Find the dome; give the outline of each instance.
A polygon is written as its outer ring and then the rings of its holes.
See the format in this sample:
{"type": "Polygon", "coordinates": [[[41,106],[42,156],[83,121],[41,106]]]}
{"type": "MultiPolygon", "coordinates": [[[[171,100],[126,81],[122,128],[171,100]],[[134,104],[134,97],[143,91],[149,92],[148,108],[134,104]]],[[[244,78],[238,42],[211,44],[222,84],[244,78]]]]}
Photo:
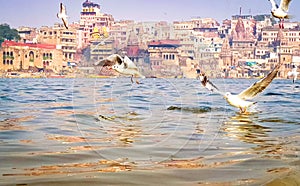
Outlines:
{"type": "Polygon", "coordinates": [[[84,7],[96,7],[100,9],[100,5],[92,2],[88,0],[87,0],[81,5],[84,7]]]}

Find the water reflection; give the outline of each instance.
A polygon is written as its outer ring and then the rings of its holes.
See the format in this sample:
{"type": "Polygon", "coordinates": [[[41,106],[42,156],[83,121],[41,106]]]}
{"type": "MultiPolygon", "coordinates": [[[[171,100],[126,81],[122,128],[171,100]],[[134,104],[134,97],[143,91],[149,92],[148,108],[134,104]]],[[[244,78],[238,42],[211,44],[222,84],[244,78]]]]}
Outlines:
{"type": "Polygon", "coordinates": [[[122,116],[123,115],[117,115],[109,116],[99,115],[99,123],[103,126],[105,125],[105,129],[106,129],[108,136],[109,134],[112,138],[112,139],[116,140],[121,143],[116,143],[118,144],[127,146],[135,142],[136,138],[140,137],[142,130],[141,126],[136,122],[142,120],[137,113],[133,112],[130,112],[126,114],[122,116]],[[109,123],[105,124],[101,120],[107,120],[108,122],[109,123]]]}
{"type": "Polygon", "coordinates": [[[224,131],[226,131],[228,136],[236,138],[246,143],[259,144],[266,142],[268,135],[267,133],[272,131],[267,127],[265,127],[260,125],[255,122],[255,120],[257,120],[258,115],[254,113],[250,114],[240,114],[238,113],[237,115],[230,117],[228,121],[225,122],[224,131]]]}
{"type": "Polygon", "coordinates": [[[258,124],[259,121],[261,120],[258,113],[254,113],[250,114],[238,114],[229,118],[225,123],[223,130],[227,132],[226,135],[230,137],[235,138],[242,142],[250,144],[256,144],[251,149],[257,154],[258,154],[262,157],[268,157],[277,159],[279,158],[285,144],[278,141],[278,137],[277,139],[269,135],[272,131],[272,128],[258,124]]]}
{"type": "Polygon", "coordinates": [[[141,85],[135,85],[128,84],[128,80],[88,79],[76,80],[72,86],[72,80],[14,80],[9,89],[3,87],[9,86],[7,80],[0,80],[0,90],[4,91],[0,96],[0,148],[0,179],[3,184],[28,183],[40,180],[47,182],[57,176],[57,182],[64,180],[69,184],[74,177],[83,182],[87,181],[85,176],[92,177],[102,176],[106,178],[108,184],[115,180],[116,185],[122,185],[122,181],[131,179],[133,185],[140,185],[136,180],[140,180],[144,183],[145,178],[152,178],[156,174],[168,184],[176,179],[190,185],[200,180],[209,183],[209,179],[216,181],[229,180],[236,186],[235,174],[244,172],[238,180],[247,180],[263,177],[263,171],[268,174],[278,170],[289,170],[283,166],[271,165],[274,161],[287,164],[285,160],[299,159],[299,94],[291,93],[285,89],[276,89],[276,94],[267,94],[261,96],[264,101],[259,101],[258,107],[265,112],[256,112],[249,115],[239,114],[232,115],[235,110],[227,107],[223,99],[216,95],[207,95],[207,91],[200,88],[199,82],[191,80],[159,80],[145,79],[141,85]],[[124,172],[116,174],[98,174],[105,172],[120,172],[124,172]],[[256,175],[251,174],[258,169],[262,171],[256,175]],[[22,90],[22,96],[17,92],[22,90]],[[281,100],[275,100],[279,95],[281,100]],[[69,174],[73,176],[70,180],[69,174]]]}

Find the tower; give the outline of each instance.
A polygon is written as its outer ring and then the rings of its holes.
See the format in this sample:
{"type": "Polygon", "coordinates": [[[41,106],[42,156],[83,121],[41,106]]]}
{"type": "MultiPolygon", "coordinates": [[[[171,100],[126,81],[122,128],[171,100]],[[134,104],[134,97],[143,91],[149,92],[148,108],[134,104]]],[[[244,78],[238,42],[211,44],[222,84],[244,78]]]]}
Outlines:
{"type": "Polygon", "coordinates": [[[85,0],[82,5],[82,10],[80,14],[80,28],[79,28],[82,40],[82,44],[85,46],[89,45],[90,39],[91,41],[91,36],[95,27],[99,28],[97,29],[102,31],[102,27],[110,27],[115,19],[111,16],[113,15],[101,13],[100,5],[92,2],[89,0],[85,0]]]}
{"type": "Polygon", "coordinates": [[[231,49],[230,47],[228,38],[226,38],[223,40],[223,44],[221,49],[220,58],[222,60],[222,64],[219,65],[225,67],[228,66],[232,66],[232,58],[231,49]]]}

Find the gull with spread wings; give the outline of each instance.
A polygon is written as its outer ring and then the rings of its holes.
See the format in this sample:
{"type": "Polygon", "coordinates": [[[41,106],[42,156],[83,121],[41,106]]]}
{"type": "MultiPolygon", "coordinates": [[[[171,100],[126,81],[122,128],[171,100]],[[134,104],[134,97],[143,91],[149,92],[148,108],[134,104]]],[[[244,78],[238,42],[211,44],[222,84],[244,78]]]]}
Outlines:
{"type": "Polygon", "coordinates": [[[284,26],[283,22],[285,18],[289,18],[290,16],[288,14],[289,5],[291,1],[292,0],[281,0],[280,5],[276,4],[275,0],[269,0],[272,6],[271,13],[274,17],[279,19],[280,21],[279,27],[283,29],[284,27],[284,26]]]}
{"type": "MultiPolygon", "coordinates": [[[[111,68],[121,74],[127,75],[131,75],[131,81],[133,84],[133,79],[134,75],[136,77],[145,78],[145,76],[141,74],[138,70],[137,66],[134,64],[132,60],[131,60],[126,56],[123,57],[118,54],[112,54],[105,59],[97,62],[93,65],[98,66],[111,66],[111,68]]],[[[136,79],[136,83],[139,84],[139,83],[136,79]]]]}
{"type": "Polygon", "coordinates": [[[61,19],[62,19],[64,25],[67,30],[68,28],[68,22],[67,17],[68,17],[66,13],[66,7],[62,4],[64,3],[60,3],[60,10],[58,14],[57,12],[57,17],[61,19]]]}
{"type": "Polygon", "coordinates": [[[203,74],[199,76],[200,79],[203,86],[207,89],[213,92],[215,92],[222,95],[230,105],[236,107],[240,109],[241,113],[246,113],[248,107],[249,107],[256,103],[257,102],[247,101],[251,99],[252,99],[257,95],[266,89],[267,87],[272,81],[275,78],[280,67],[280,64],[277,64],[275,68],[266,76],[253,84],[251,86],[240,93],[236,95],[234,95],[229,92],[224,93],[219,90],[214,84],[209,81],[207,77],[203,74]]]}

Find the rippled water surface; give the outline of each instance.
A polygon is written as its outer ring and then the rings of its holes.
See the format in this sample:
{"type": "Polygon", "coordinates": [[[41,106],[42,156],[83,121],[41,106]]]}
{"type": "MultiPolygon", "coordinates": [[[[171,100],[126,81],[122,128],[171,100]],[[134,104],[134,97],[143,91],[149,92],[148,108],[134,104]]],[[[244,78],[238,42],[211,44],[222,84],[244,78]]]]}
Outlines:
{"type": "MultiPolygon", "coordinates": [[[[0,79],[0,184],[5,185],[79,185],[83,183],[93,185],[216,185],[252,185],[269,183],[275,179],[285,179],[299,184],[300,116],[300,83],[293,84],[287,80],[275,80],[266,91],[256,98],[257,104],[250,110],[250,114],[239,114],[237,109],[229,106],[221,96],[206,91],[196,79],[143,79],[140,84],[131,84],[130,79],[0,79]]],[[[222,90],[237,93],[252,84],[255,80],[214,79],[213,82],[222,90]]]]}

